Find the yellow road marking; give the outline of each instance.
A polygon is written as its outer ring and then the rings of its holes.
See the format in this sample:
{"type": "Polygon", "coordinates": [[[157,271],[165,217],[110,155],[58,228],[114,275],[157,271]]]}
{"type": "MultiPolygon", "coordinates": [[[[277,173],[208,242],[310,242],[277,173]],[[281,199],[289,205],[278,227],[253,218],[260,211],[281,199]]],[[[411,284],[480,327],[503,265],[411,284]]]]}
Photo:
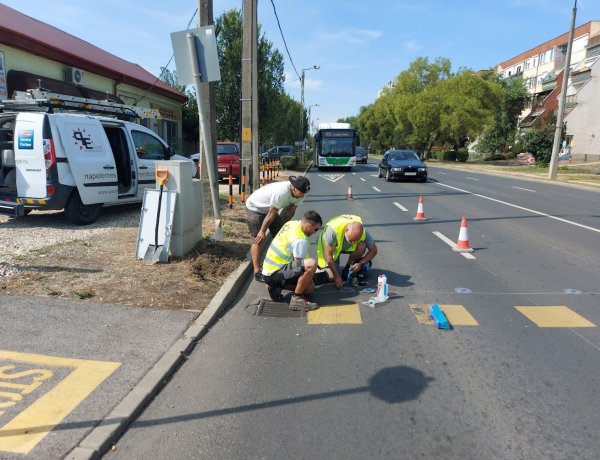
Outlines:
{"type": "Polygon", "coordinates": [[[6,362],[31,364],[35,365],[74,368],[66,377],[0,429],[0,451],[22,454],[26,454],[49,432],[100,384],[122,364],[117,362],[94,361],[55,357],[33,354],[13,352],[0,350],[0,363],[6,362]]]}
{"type": "Polygon", "coordinates": [[[565,328],[590,327],[595,327],[597,326],[565,306],[515,306],[515,308],[540,328],[548,327],[565,328]]]}
{"type": "Polygon", "coordinates": [[[348,305],[335,305],[321,306],[318,310],[309,311],[307,314],[308,324],[362,324],[362,321],[358,304],[352,304],[348,305]]]}
{"type": "MultiPolygon", "coordinates": [[[[438,304],[446,316],[449,322],[453,326],[477,326],[479,324],[463,305],[458,305],[438,304]]],[[[420,324],[433,325],[434,321],[429,317],[429,307],[432,305],[426,304],[409,304],[409,306],[415,315],[416,319],[420,324]]]]}

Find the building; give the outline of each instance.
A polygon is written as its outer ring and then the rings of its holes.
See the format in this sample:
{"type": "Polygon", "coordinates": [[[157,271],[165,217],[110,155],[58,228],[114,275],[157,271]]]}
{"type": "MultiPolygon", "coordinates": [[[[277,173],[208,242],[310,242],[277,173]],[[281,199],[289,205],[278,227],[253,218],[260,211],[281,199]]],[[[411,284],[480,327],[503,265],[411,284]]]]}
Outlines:
{"type": "MultiPolygon", "coordinates": [[[[578,27],[574,31],[570,65],[570,76],[567,89],[567,101],[565,105],[565,120],[567,128],[566,146],[574,157],[594,155],[600,154],[600,120],[595,116],[600,110],[600,68],[597,64],[600,53],[600,21],[592,21],[578,27]]],[[[534,127],[543,127],[548,114],[557,114],[559,100],[562,89],[562,80],[569,37],[568,32],[516,56],[498,65],[496,71],[504,78],[522,77],[532,99],[519,118],[519,129],[524,130],[534,127]]]]}
{"type": "Polygon", "coordinates": [[[10,98],[14,92],[43,87],[51,92],[94,99],[107,100],[159,110],[162,119],[141,120],[140,123],[154,130],[171,145],[177,148],[182,137],[182,107],[187,97],[138,65],[128,62],[89,43],[42,22],[25,15],[0,3],[0,100],[10,98]]]}

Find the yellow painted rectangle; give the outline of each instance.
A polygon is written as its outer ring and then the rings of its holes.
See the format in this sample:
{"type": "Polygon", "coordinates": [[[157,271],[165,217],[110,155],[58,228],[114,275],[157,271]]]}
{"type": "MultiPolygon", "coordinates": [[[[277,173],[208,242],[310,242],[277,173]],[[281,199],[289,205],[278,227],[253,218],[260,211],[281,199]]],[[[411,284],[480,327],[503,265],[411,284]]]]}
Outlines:
{"type": "Polygon", "coordinates": [[[516,306],[514,307],[531,321],[541,328],[551,327],[558,328],[596,327],[597,326],[565,306],[516,306]]]}
{"type": "Polygon", "coordinates": [[[349,305],[336,305],[320,307],[319,309],[307,312],[308,324],[362,324],[362,321],[358,304],[351,304],[349,305]]]}
{"type": "Polygon", "coordinates": [[[475,319],[468,311],[464,306],[460,305],[447,305],[439,305],[442,310],[445,314],[449,322],[453,326],[475,326],[479,325],[475,319]]]}
{"type": "MultiPolygon", "coordinates": [[[[452,326],[477,326],[479,324],[463,305],[458,305],[438,304],[452,326]]],[[[409,306],[415,315],[416,319],[420,324],[433,325],[434,321],[430,318],[429,309],[431,305],[429,304],[409,304],[409,306]]]]}
{"type": "Polygon", "coordinates": [[[121,363],[111,362],[83,360],[14,352],[0,350],[0,362],[18,362],[36,365],[42,368],[46,366],[74,368],[69,374],[6,424],[0,428],[0,451],[22,454],[27,454],[31,449],[101,383],[119,367],[121,363]]]}
{"type": "Polygon", "coordinates": [[[251,128],[242,128],[242,141],[251,142],[252,140],[251,128]]]}

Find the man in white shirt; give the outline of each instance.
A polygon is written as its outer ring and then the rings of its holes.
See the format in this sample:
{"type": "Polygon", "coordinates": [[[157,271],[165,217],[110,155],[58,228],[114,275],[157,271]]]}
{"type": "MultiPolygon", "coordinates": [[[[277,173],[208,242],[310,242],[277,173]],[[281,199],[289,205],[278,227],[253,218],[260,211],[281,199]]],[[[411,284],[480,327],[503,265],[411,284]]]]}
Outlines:
{"type": "Polygon", "coordinates": [[[279,231],[284,223],[292,219],[298,206],[302,204],[304,196],[310,189],[310,181],[304,176],[289,176],[289,182],[280,181],[269,184],[258,189],[247,198],[246,202],[248,225],[251,234],[254,240],[251,246],[251,254],[254,271],[254,276],[257,281],[264,281],[260,269],[259,257],[261,245],[265,238],[267,230],[270,230],[273,238],[279,231]],[[283,214],[279,215],[280,209],[284,209],[283,214]]]}

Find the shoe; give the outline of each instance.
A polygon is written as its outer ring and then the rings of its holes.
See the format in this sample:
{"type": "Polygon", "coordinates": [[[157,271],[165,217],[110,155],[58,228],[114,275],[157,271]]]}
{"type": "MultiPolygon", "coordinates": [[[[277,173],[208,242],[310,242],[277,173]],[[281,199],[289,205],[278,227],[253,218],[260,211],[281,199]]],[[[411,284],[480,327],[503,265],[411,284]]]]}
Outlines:
{"type": "Polygon", "coordinates": [[[270,296],[273,301],[277,302],[281,302],[283,301],[282,288],[269,285],[268,286],[268,291],[270,296]]]}
{"type": "Polygon", "coordinates": [[[318,309],[319,307],[317,303],[311,302],[304,296],[299,296],[294,294],[291,299],[289,305],[290,310],[298,311],[302,310],[307,311],[318,309]]]}
{"type": "Polygon", "coordinates": [[[262,272],[259,271],[254,273],[254,279],[259,282],[265,282],[262,272]]]}

